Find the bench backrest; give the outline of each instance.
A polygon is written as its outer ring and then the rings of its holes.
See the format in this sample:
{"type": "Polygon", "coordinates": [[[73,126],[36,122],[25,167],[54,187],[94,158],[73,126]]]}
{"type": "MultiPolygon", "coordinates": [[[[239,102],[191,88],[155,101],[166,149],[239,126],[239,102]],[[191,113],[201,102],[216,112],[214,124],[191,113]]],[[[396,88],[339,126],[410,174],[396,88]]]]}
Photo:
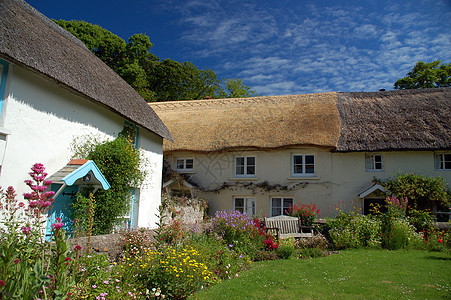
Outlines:
{"type": "Polygon", "coordinates": [[[300,222],[298,218],[289,216],[288,216],[283,215],[274,217],[266,218],[265,219],[265,226],[268,228],[279,228],[279,234],[296,233],[300,232],[299,231],[300,222]]]}

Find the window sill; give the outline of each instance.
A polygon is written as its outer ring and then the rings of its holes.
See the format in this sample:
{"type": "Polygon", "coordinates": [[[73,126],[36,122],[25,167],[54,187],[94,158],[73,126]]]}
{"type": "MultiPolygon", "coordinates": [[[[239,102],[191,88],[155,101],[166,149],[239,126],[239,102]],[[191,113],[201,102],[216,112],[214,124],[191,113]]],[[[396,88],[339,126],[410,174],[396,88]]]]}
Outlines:
{"type": "Polygon", "coordinates": [[[257,181],[260,179],[256,177],[235,177],[233,178],[229,178],[230,181],[257,181]]]}
{"type": "Polygon", "coordinates": [[[3,127],[0,127],[0,134],[2,135],[6,135],[4,136],[8,135],[11,135],[12,131],[3,127]]]}
{"type": "Polygon", "coordinates": [[[189,174],[194,174],[197,173],[193,170],[174,170],[178,173],[189,174]]]}
{"type": "Polygon", "coordinates": [[[294,177],[288,177],[287,180],[320,180],[320,177],[314,176],[298,176],[294,177]]]}
{"type": "Polygon", "coordinates": [[[383,168],[382,170],[380,170],[366,169],[366,172],[371,173],[377,172],[376,173],[384,172],[383,168]]]}

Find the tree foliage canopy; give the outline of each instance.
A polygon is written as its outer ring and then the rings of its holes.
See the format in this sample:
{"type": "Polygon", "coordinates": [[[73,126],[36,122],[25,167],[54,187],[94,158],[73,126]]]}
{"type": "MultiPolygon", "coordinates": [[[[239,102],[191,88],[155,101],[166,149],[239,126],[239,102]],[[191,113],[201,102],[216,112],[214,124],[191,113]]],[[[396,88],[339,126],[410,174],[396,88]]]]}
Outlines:
{"type": "Polygon", "coordinates": [[[408,72],[406,77],[397,80],[394,84],[394,89],[408,89],[431,88],[447,87],[451,86],[451,64],[442,63],[441,60],[435,60],[435,61],[427,63],[420,61],[413,67],[412,71],[408,72]]]}
{"type": "Polygon", "coordinates": [[[249,87],[244,85],[241,79],[218,79],[216,73],[210,69],[201,69],[189,62],[182,63],[169,59],[162,60],[149,51],[153,46],[148,36],[144,34],[133,34],[126,43],[122,38],[99,26],[82,21],[70,21],[60,20],[55,22],[78,38],[98,57],[117,73],[128,83],[147,101],[169,101],[203,99],[207,97],[216,98],[225,98],[248,97],[256,96],[255,92],[249,87]]]}

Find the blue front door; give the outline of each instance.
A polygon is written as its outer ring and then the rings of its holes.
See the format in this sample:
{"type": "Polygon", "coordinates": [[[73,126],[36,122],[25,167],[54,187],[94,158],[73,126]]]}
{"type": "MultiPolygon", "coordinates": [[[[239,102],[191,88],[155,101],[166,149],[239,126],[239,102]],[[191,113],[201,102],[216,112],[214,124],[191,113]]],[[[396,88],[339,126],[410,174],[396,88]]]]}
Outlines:
{"type": "MultiPolygon", "coordinates": [[[[75,195],[78,191],[78,185],[74,185],[72,186],[67,186],[59,196],[54,200],[52,208],[50,209],[47,221],[46,236],[46,240],[50,240],[51,236],[51,224],[56,223],[56,218],[60,218],[65,225],[63,227],[68,235],[72,233],[73,223],[71,217],[72,204],[74,201],[76,196],[75,195]]],[[[52,184],[50,189],[56,192],[61,186],[61,184],[52,184]]]]}

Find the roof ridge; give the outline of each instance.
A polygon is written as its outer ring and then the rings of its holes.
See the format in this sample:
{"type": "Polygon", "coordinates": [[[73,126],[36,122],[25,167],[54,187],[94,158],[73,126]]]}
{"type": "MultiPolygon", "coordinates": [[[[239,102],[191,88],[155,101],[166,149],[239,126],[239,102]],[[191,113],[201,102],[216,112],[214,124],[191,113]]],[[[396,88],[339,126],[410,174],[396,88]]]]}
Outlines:
{"type": "Polygon", "coordinates": [[[148,104],[152,107],[170,108],[196,106],[206,106],[212,104],[218,104],[222,105],[231,104],[248,103],[269,102],[273,102],[282,100],[290,101],[294,98],[300,98],[317,97],[320,95],[332,95],[338,92],[324,92],[322,93],[299,94],[291,95],[283,95],[265,96],[261,96],[241,98],[227,98],[211,99],[189,100],[168,101],[156,102],[152,102],[148,104]]]}

